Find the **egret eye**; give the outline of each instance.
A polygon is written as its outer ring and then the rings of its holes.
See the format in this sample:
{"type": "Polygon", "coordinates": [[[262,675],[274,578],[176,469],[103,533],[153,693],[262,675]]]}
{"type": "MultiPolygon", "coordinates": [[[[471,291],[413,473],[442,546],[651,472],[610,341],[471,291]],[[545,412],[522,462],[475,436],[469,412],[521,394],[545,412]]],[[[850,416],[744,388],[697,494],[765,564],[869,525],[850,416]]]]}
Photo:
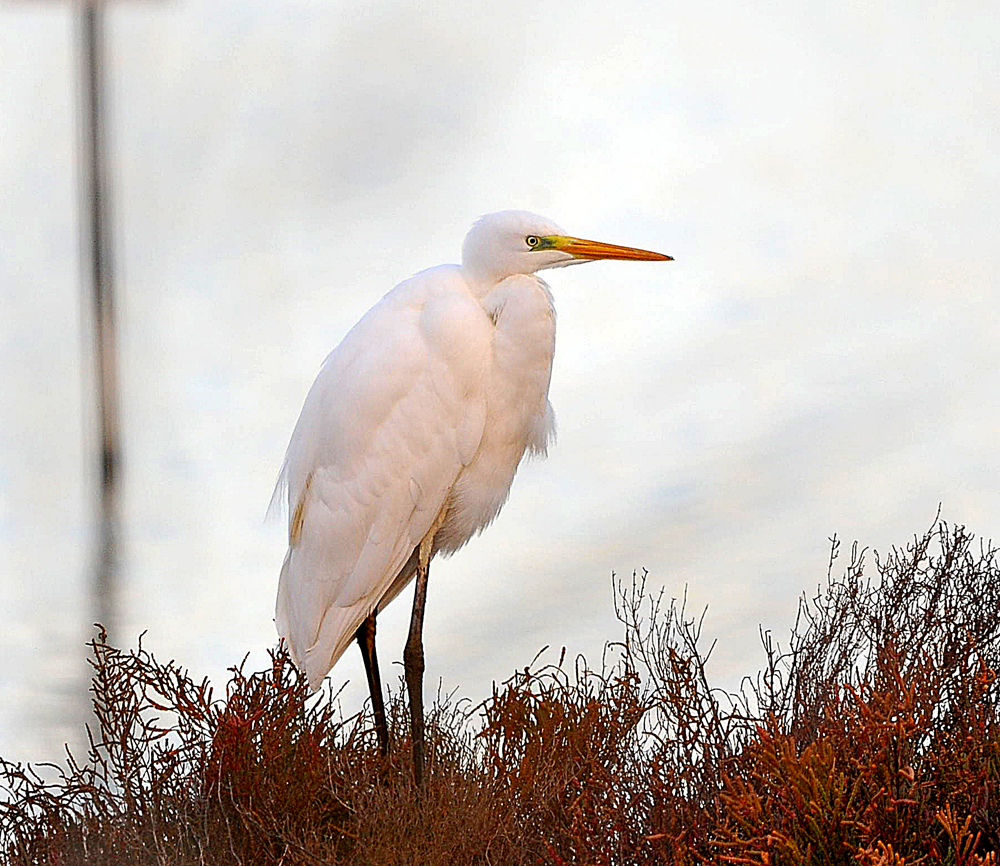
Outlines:
{"type": "Polygon", "coordinates": [[[528,247],[532,249],[536,248],[540,243],[540,239],[536,236],[531,235],[526,237],[525,241],[528,247]]]}

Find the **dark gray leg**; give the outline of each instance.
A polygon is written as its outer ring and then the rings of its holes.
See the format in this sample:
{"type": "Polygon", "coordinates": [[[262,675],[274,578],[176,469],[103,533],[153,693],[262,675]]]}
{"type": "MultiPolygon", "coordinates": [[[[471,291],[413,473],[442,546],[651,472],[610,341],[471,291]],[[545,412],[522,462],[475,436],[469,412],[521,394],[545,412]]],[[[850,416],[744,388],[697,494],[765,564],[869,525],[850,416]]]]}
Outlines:
{"type": "Polygon", "coordinates": [[[409,632],[403,655],[405,676],[409,699],[415,783],[419,786],[423,782],[424,759],[424,725],[422,691],[423,684],[424,662],[422,639],[422,631],[429,567],[429,559],[421,555],[417,574],[413,608],[409,632]]]}
{"type": "Polygon", "coordinates": [[[383,757],[389,754],[389,738],[376,652],[375,639],[376,630],[375,617],[375,610],[364,620],[355,635],[361,649],[370,691],[379,750],[383,757]]]}

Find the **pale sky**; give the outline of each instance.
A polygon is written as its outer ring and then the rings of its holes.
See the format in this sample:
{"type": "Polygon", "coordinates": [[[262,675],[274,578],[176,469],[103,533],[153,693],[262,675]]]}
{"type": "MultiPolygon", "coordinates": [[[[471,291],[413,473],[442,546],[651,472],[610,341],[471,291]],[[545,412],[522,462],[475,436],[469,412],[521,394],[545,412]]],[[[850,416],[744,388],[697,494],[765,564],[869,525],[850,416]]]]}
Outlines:
{"type": "MultiPolygon", "coordinates": [[[[824,580],[830,534],[883,549],[929,527],[940,501],[943,517],[990,537],[1000,524],[997,238],[1000,161],[1000,28],[995,3],[727,3],[529,3],[119,2],[109,13],[126,462],[121,641],[144,645],[216,680],[247,652],[257,664],[274,641],[273,598],[284,547],[282,523],[263,519],[288,436],[321,359],[380,295],[418,269],[458,258],[463,234],[477,215],[506,207],[540,211],[573,234],[664,251],[677,259],[666,265],[598,263],[549,274],[560,318],[552,390],[560,435],[547,460],[522,466],[505,510],[483,536],[432,569],[426,630],[427,679],[478,699],[547,644],[598,659],[603,641],[616,639],[609,575],[648,568],[652,583],[708,609],[706,635],[719,639],[712,666],[722,686],[756,670],[758,624],[787,633],[799,594],[824,580]]],[[[0,754],[13,759],[51,759],[79,731],[86,680],[81,651],[93,617],[86,594],[93,543],[89,342],[78,290],[73,33],[68,3],[0,5],[0,302],[0,648],[7,660],[0,682],[0,754]]],[[[410,606],[404,595],[379,623],[380,658],[394,680],[410,606]]],[[[332,674],[352,712],[366,694],[359,653],[350,649],[332,674]]]]}

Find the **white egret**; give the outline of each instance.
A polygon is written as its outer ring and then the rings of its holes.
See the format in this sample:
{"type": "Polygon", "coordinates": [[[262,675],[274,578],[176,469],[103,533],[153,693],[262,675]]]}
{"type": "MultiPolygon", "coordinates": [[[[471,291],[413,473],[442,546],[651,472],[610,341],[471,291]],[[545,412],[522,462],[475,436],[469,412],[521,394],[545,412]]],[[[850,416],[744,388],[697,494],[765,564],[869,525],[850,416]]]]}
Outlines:
{"type": "Polygon", "coordinates": [[[461,265],[443,265],[419,273],[396,286],[365,314],[327,358],[307,396],[289,444],[276,495],[287,489],[290,545],[279,578],[275,626],[314,690],[356,637],[365,663],[380,750],[385,754],[389,746],[375,646],[375,617],[413,578],[417,578],[410,629],[404,652],[404,668],[410,707],[415,781],[423,776],[422,627],[429,563],[435,553],[454,553],[495,518],[506,499],[515,473],[526,452],[544,455],[555,425],[548,394],[555,337],[555,313],[548,285],[534,274],[543,269],[602,259],[671,260],[661,254],[570,237],[546,218],[520,211],[506,211],[482,217],[464,239],[461,265]]]}

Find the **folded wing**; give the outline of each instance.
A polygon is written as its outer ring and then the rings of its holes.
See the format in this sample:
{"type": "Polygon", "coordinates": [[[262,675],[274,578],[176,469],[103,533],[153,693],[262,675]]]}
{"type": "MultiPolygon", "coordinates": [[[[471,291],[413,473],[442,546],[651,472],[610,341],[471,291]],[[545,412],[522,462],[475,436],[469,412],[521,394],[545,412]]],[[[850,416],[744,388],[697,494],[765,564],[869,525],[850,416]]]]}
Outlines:
{"type": "Polygon", "coordinates": [[[381,600],[446,503],[457,476],[478,450],[486,414],[484,380],[489,366],[491,323],[454,269],[442,268],[422,273],[399,285],[367,313],[329,356],[308,395],[288,448],[282,480],[287,486],[289,513],[289,546],[280,577],[276,610],[276,626],[314,689],[350,643],[359,625],[381,600]]]}

